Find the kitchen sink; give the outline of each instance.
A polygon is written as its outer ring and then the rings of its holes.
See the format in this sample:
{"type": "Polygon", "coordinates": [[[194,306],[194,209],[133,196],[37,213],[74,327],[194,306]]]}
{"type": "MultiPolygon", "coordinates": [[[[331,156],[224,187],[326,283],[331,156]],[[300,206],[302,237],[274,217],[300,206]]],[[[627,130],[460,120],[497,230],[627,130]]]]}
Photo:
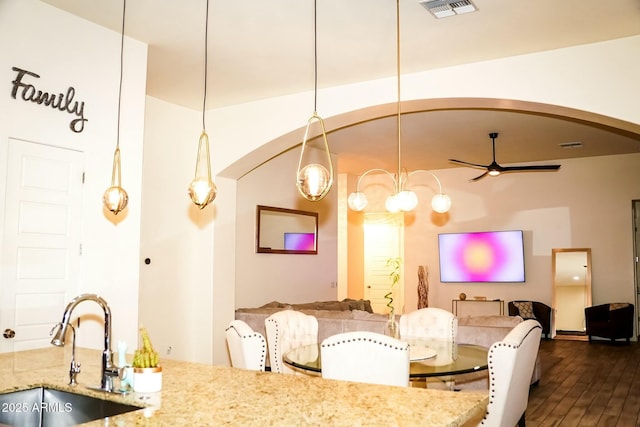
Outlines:
{"type": "Polygon", "coordinates": [[[6,425],[11,426],[55,427],[70,426],[142,409],[141,407],[119,403],[94,397],[43,387],[39,387],[25,390],[0,394],[0,426],[6,425]]]}

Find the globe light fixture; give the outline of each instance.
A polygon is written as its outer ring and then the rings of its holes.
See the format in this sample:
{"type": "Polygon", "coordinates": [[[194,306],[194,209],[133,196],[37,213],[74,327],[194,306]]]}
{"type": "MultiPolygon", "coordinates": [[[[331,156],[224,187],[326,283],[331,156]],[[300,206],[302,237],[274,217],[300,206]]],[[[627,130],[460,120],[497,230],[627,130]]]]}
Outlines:
{"type": "Polygon", "coordinates": [[[317,104],[318,80],[317,65],[318,61],[317,48],[317,0],[314,0],[314,106],[313,113],[307,122],[298,165],[296,181],[296,185],[301,195],[306,199],[312,201],[318,201],[324,198],[331,189],[333,181],[333,167],[327,139],[324,121],[317,113],[317,104]],[[311,149],[309,139],[311,127],[316,123],[320,126],[322,144],[322,152],[318,153],[311,149]]]}
{"type": "Polygon", "coordinates": [[[208,47],[208,30],[209,0],[206,1],[205,24],[204,61],[204,90],[202,112],[202,131],[199,139],[197,156],[194,177],[189,186],[188,193],[192,202],[200,209],[203,209],[216,198],[217,190],[211,176],[211,166],[208,134],[206,132],[206,113],[207,79],[208,57],[207,51],[208,47]]]}
{"type": "Polygon", "coordinates": [[[120,66],[119,92],[118,97],[117,126],[116,146],[113,160],[111,186],[103,193],[103,205],[115,215],[125,209],[128,203],[128,194],[121,185],[121,166],[119,142],[120,140],[120,125],[121,105],[123,73],[123,57],[126,5],[126,0],[123,0],[122,28],[121,33],[120,66]]]}

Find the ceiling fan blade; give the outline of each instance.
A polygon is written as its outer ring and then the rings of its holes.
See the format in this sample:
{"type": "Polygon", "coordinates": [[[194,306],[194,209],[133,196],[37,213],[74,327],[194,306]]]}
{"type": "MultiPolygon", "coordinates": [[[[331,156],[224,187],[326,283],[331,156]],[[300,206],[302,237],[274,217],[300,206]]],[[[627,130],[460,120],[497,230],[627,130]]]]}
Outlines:
{"type": "Polygon", "coordinates": [[[463,161],[454,159],[448,159],[448,161],[468,166],[476,167],[481,168],[487,168],[488,166],[489,165],[484,165],[473,163],[463,161]]]}
{"type": "Polygon", "coordinates": [[[531,165],[529,166],[516,166],[502,167],[502,172],[524,171],[547,170],[558,170],[562,165],[531,165]]]}
{"type": "Polygon", "coordinates": [[[483,178],[488,175],[489,172],[487,171],[481,175],[471,179],[469,180],[474,182],[479,180],[483,178]]]}

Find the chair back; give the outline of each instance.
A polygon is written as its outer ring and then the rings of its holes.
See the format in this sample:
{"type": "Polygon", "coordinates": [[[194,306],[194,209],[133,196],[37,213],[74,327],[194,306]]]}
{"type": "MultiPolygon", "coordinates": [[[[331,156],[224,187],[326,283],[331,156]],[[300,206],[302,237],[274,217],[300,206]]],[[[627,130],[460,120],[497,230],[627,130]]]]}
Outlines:
{"type": "Polygon", "coordinates": [[[486,414],[480,425],[495,427],[512,427],[517,424],[524,425],[524,417],[527,406],[530,384],[535,362],[538,352],[542,331],[540,323],[535,320],[526,320],[513,328],[502,341],[494,343],[489,350],[488,359],[490,382],[489,402],[486,414]]]}
{"type": "Polygon", "coordinates": [[[225,333],[232,366],[235,367],[249,370],[264,371],[266,360],[266,341],[262,334],[254,331],[248,324],[241,320],[233,320],[226,329],[225,333]]]}
{"type": "Polygon", "coordinates": [[[404,314],[400,318],[399,326],[401,339],[422,338],[444,340],[450,342],[454,342],[457,335],[458,323],[457,317],[452,313],[443,309],[432,307],[428,307],[404,314]]]}
{"type": "Polygon", "coordinates": [[[265,329],[266,333],[271,371],[279,373],[294,373],[295,371],[284,364],[282,358],[285,353],[293,348],[304,345],[317,344],[318,340],[318,321],[314,316],[305,314],[301,312],[293,310],[284,310],[275,313],[265,319],[265,329]]]}
{"type": "Polygon", "coordinates": [[[401,386],[409,386],[409,347],[407,343],[388,336],[372,332],[361,331],[336,334],[325,339],[321,345],[322,375],[325,378],[365,383],[401,386]]]}

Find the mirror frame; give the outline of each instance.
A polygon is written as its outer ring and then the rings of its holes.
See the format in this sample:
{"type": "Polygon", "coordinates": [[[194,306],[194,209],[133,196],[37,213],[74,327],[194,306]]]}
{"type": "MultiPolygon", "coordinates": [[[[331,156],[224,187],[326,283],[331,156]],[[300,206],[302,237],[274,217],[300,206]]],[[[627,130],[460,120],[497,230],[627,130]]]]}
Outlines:
{"type": "Polygon", "coordinates": [[[556,326],[555,318],[557,307],[556,277],[557,273],[557,264],[556,255],[560,253],[577,252],[584,252],[586,256],[585,276],[586,298],[584,304],[586,308],[592,305],[592,279],[591,268],[592,264],[591,255],[591,248],[552,248],[552,282],[553,302],[552,302],[554,313],[553,335],[556,335],[556,326]]]}
{"type": "Polygon", "coordinates": [[[318,254],[318,213],[314,212],[267,206],[261,205],[257,205],[256,214],[256,253],[263,253],[286,254],[318,254]],[[294,221],[296,217],[310,217],[313,221],[312,231],[305,229],[304,232],[309,233],[313,232],[314,238],[314,248],[311,250],[302,250],[279,248],[274,248],[265,244],[261,232],[266,228],[275,229],[275,233],[283,235],[286,231],[282,224],[278,224],[277,222],[273,222],[273,218],[269,218],[270,213],[287,217],[290,216],[294,221]]]}

